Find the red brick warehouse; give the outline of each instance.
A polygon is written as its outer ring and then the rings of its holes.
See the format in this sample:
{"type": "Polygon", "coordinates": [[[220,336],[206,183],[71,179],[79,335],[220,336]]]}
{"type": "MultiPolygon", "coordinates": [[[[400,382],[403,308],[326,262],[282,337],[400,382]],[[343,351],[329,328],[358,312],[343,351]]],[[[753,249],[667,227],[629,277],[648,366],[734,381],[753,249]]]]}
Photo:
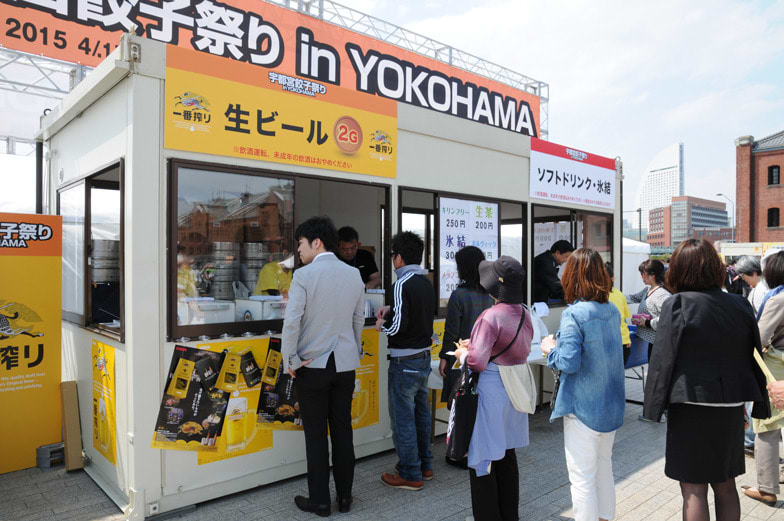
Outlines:
{"type": "Polygon", "coordinates": [[[737,242],[765,242],[784,241],[784,186],[781,179],[781,171],[784,164],[784,130],[755,142],[753,136],[744,136],[736,139],[736,189],[737,211],[737,242]]]}

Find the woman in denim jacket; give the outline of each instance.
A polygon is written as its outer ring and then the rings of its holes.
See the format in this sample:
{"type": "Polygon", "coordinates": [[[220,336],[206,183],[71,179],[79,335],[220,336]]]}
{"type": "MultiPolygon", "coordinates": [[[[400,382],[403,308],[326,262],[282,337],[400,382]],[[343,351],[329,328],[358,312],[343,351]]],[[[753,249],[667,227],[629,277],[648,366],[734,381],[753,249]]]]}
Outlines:
{"type": "Polygon", "coordinates": [[[620,328],[620,315],[616,307],[608,301],[610,280],[599,252],[582,247],[575,251],[567,262],[562,279],[566,301],[572,305],[563,312],[556,341],[551,336],[542,340],[542,350],[547,356],[548,366],[561,372],[561,382],[551,419],[564,417],[564,440],[575,521],[611,520],[615,517],[616,502],[611,458],[615,432],[623,423],[625,399],[624,369],[620,328]]]}

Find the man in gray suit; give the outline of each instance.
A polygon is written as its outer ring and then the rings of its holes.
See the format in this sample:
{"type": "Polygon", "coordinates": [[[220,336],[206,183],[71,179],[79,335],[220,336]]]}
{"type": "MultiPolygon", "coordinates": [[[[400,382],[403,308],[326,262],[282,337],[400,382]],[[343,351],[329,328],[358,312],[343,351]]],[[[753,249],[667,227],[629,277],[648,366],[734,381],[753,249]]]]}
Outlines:
{"type": "Polygon", "coordinates": [[[351,419],[351,405],[355,382],[355,369],[360,366],[362,332],[364,324],[364,287],[359,271],[338,259],[333,252],[338,244],[337,230],[329,217],[312,217],[298,226],[295,235],[301,260],[305,266],[295,271],[289,291],[289,299],[284,319],[282,345],[284,368],[294,379],[305,435],[309,497],[295,496],[295,503],[301,510],[325,517],[331,514],[331,500],[329,490],[329,454],[327,442],[327,424],[331,435],[333,470],[340,512],[349,512],[352,499],[352,489],[355,460],[351,419]]]}

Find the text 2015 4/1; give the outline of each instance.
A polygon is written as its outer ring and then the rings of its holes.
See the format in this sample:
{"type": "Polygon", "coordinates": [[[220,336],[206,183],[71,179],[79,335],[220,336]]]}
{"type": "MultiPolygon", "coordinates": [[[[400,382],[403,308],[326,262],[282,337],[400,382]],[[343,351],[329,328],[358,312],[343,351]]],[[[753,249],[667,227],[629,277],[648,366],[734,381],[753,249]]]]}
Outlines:
{"type": "MultiPolygon", "coordinates": [[[[39,27],[29,22],[23,23],[14,18],[7,18],[4,24],[9,27],[5,30],[5,35],[11,38],[22,39],[32,43],[37,42],[46,46],[51,45],[58,49],[66,49],[68,45],[67,35],[65,31],[61,30],[50,30],[47,26],[39,27]]],[[[108,56],[117,45],[98,40],[92,41],[86,37],[78,43],[77,48],[84,52],[84,55],[102,57],[108,56]]]]}

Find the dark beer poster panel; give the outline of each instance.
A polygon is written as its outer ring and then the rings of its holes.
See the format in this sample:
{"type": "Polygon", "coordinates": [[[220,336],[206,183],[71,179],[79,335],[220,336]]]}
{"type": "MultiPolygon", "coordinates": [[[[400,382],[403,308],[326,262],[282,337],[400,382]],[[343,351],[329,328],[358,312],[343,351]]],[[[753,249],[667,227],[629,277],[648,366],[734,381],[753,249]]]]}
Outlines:
{"type": "Polygon", "coordinates": [[[289,374],[283,372],[282,358],[280,354],[280,338],[271,338],[266,362],[263,369],[261,397],[258,405],[257,424],[257,429],[282,430],[302,430],[302,421],[300,415],[300,409],[295,390],[294,381],[289,374]]]}
{"type": "Polygon", "coordinates": [[[229,397],[229,393],[218,389],[206,390],[195,367],[205,358],[210,359],[213,367],[221,367],[223,354],[177,345],[175,349],[170,366],[151,447],[162,449],[211,452],[217,450],[216,441],[222,430],[229,397]]]}

